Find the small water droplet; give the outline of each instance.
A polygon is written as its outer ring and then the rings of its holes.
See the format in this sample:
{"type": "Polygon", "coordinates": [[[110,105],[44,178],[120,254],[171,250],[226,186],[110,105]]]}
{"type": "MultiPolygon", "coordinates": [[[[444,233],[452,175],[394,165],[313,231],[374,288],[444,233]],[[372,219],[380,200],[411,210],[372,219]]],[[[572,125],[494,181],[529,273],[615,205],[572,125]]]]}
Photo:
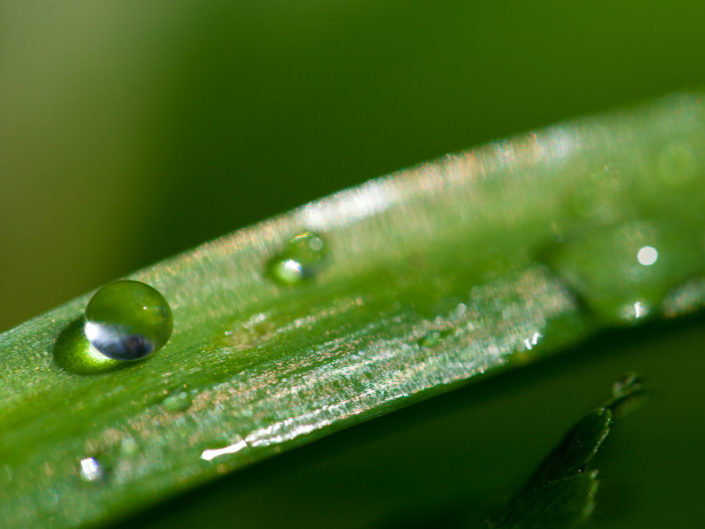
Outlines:
{"type": "Polygon", "coordinates": [[[534,332],[531,336],[523,340],[523,345],[525,350],[529,351],[538,345],[540,341],[543,336],[540,332],[534,332]]]}
{"type": "Polygon", "coordinates": [[[614,382],[612,389],[612,394],[614,398],[621,398],[631,394],[638,390],[640,390],[642,386],[640,377],[633,373],[627,373],[614,382]]]}
{"type": "Polygon", "coordinates": [[[121,455],[128,456],[136,454],[139,450],[139,446],[137,442],[133,437],[127,437],[122,439],[118,447],[118,450],[121,455]]]}
{"type": "Polygon", "coordinates": [[[84,332],[93,347],[105,356],[117,360],[138,360],[160,349],[168,340],[172,331],[172,315],[168,303],[158,291],[143,283],[127,280],[120,280],[106,285],[96,292],[86,307],[84,332]]]}
{"type": "Polygon", "coordinates": [[[328,256],[328,250],[324,239],[318,234],[311,232],[303,232],[292,238],[281,253],[271,259],[267,264],[267,275],[275,282],[286,285],[293,285],[314,277],[320,270],[328,256]]]}
{"type": "Polygon", "coordinates": [[[617,417],[623,417],[637,408],[642,404],[646,397],[641,378],[637,375],[633,373],[628,373],[619,378],[612,386],[612,397],[606,404],[617,417]]]}
{"type": "Polygon", "coordinates": [[[171,393],[162,401],[162,405],[166,410],[174,412],[187,410],[192,405],[192,399],[190,393],[184,390],[180,390],[171,393]]]}
{"type": "Polygon", "coordinates": [[[247,348],[259,345],[270,339],[274,334],[277,328],[274,322],[269,320],[267,314],[263,313],[257,313],[244,321],[240,320],[230,326],[224,333],[224,337],[221,342],[225,346],[239,348],[247,348]]]}
{"type": "Polygon", "coordinates": [[[100,464],[99,460],[93,457],[88,457],[80,460],[80,475],[83,480],[89,482],[95,482],[103,479],[106,474],[106,469],[100,464]]]}
{"type": "Polygon", "coordinates": [[[446,329],[441,331],[437,330],[432,330],[428,332],[416,342],[422,347],[433,347],[437,345],[445,338],[453,333],[453,329],[446,329]]]}
{"type": "Polygon", "coordinates": [[[628,304],[622,307],[621,316],[623,320],[628,321],[636,321],[642,319],[646,317],[651,313],[651,309],[648,305],[641,301],[637,301],[631,304],[628,304]]]}
{"type": "Polygon", "coordinates": [[[431,347],[439,343],[441,339],[441,332],[434,330],[429,332],[422,337],[418,340],[418,344],[423,347],[431,347]]]}

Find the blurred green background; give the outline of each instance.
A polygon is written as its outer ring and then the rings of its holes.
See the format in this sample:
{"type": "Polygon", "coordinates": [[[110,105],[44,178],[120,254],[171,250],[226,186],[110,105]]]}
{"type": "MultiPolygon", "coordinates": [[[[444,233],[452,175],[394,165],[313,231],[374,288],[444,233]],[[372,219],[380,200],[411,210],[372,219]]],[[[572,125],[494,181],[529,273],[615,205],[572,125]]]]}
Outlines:
{"type": "Polygon", "coordinates": [[[116,277],[212,238],[341,188],[455,150],[561,120],[705,82],[705,3],[698,1],[485,2],[463,1],[245,1],[237,2],[137,1],[65,2],[0,0],[0,329],[4,329],[116,277]]]}

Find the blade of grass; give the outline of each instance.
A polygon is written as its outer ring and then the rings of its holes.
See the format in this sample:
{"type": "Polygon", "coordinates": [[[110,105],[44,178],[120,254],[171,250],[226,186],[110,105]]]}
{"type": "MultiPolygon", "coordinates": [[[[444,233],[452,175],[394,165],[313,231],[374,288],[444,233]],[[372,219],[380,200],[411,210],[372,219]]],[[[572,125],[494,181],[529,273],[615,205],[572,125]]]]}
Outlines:
{"type": "MultiPolygon", "coordinates": [[[[77,527],[109,520],[290,448],[484,375],[545,357],[615,321],[600,315],[601,304],[591,304],[570,266],[565,278],[544,262],[545,248],[634,220],[676,225],[685,241],[700,241],[705,165],[705,114],[701,95],[675,96],[643,109],[569,124],[446,158],[351,189],[215,241],[130,276],[157,287],[173,306],[174,334],[165,348],[144,362],[106,369],[89,362],[78,347],[86,295],[1,335],[0,407],[0,526],[77,527]],[[308,284],[285,288],[265,278],[266,264],[288,238],[302,230],[316,230],[326,238],[331,255],[328,265],[308,284]],[[184,408],[163,403],[173,393],[186,393],[184,408]]],[[[670,317],[703,304],[698,282],[684,283],[701,269],[673,265],[662,270],[645,295],[668,293],[673,286],[687,285],[666,298],[662,313],[670,317]]],[[[621,291],[627,271],[616,268],[598,278],[597,286],[621,291]]],[[[592,280],[603,256],[597,254],[585,273],[592,280]]]]}
{"type": "Polygon", "coordinates": [[[539,528],[546,529],[567,529],[581,525],[589,519],[594,509],[596,493],[599,485],[597,469],[590,469],[592,460],[601,448],[611,429],[614,418],[625,414],[643,401],[644,391],[637,377],[629,374],[613,386],[613,395],[604,405],[588,414],[575,424],[536,470],[502,513],[486,522],[490,528],[521,529],[539,528]]]}

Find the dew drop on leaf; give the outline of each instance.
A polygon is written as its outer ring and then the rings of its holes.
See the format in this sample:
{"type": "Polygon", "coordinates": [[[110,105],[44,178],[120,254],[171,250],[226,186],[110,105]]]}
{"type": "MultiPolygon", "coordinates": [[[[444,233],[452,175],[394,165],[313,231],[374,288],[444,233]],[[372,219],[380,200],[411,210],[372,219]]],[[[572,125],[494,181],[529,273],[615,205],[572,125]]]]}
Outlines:
{"type": "Polygon", "coordinates": [[[139,446],[137,442],[134,438],[130,437],[126,437],[120,441],[118,447],[118,451],[120,455],[130,456],[136,454],[139,450],[139,446]]]}
{"type": "Polygon", "coordinates": [[[597,229],[565,240],[557,245],[547,254],[546,262],[566,283],[593,313],[604,321],[615,324],[634,323],[652,315],[671,289],[705,270],[705,254],[692,233],[666,225],[643,221],[631,222],[597,229]]]}
{"type": "Polygon", "coordinates": [[[614,382],[612,388],[612,395],[614,399],[623,398],[632,394],[641,389],[641,380],[639,376],[633,373],[629,373],[624,375],[614,382]]]}
{"type": "Polygon", "coordinates": [[[417,342],[421,347],[433,347],[437,345],[448,336],[452,335],[453,329],[446,329],[444,330],[431,330],[421,337],[417,342]]]}
{"type": "Polygon", "coordinates": [[[107,357],[118,360],[138,360],[160,349],[168,340],[172,331],[172,316],[170,308],[164,297],[155,289],[143,283],[129,280],[120,280],[106,285],[97,291],[88,303],[85,313],[85,321],[84,332],[93,347],[107,357]]]}
{"type": "Polygon", "coordinates": [[[430,331],[418,340],[418,344],[423,347],[431,347],[439,343],[442,337],[440,332],[435,330],[430,331]]]}
{"type": "Polygon", "coordinates": [[[192,405],[192,399],[190,393],[184,390],[180,390],[171,393],[162,401],[162,405],[166,410],[174,412],[183,411],[187,410],[192,405]]]}
{"type": "Polygon", "coordinates": [[[266,270],[268,277],[279,284],[288,285],[295,285],[316,276],[324,264],[328,256],[328,250],[325,240],[318,234],[308,231],[299,234],[289,240],[283,251],[268,261],[266,270]]]}

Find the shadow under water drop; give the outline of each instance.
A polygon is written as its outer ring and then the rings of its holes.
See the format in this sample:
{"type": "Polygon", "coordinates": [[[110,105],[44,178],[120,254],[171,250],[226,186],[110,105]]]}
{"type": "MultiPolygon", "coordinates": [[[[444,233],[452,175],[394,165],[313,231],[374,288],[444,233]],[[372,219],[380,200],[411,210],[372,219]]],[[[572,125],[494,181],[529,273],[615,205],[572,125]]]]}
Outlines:
{"type": "Polygon", "coordinates": [[[84,318],[79,318],[69,323],[59,335],[54,345],[53,352],[54,360],[58,366],[72,373],[86,375],[96,374],[119,370],[135,363],[122,362],[111,359],[98,352],[90,343],[84,332],[84,318]]]}

